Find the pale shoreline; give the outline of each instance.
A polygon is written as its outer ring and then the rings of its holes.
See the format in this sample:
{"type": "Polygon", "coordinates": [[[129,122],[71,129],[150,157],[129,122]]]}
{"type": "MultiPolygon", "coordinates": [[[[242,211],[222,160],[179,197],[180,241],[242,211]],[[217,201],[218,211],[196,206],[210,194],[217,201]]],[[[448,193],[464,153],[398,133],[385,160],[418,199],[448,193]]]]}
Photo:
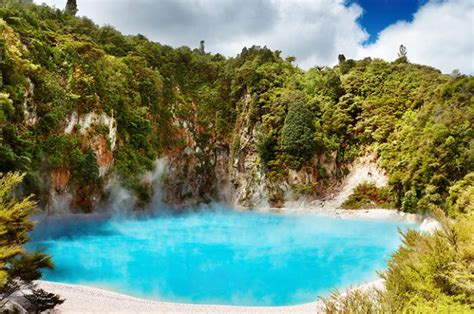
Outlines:
{"type": "Polygon", "coordinates": [[[348,209],[334,208],[312,207],[303,203],[302,205],[290,206],[279,208],[258,209],[258,212],[273,212],[281,214],[304,215],[316,215],[334,218],[345,219],[379,220],[394,221],[400,221],[413,224],[421,224],[425,221],[433,219],[430,217],[426,217],[419,214],[407,213],[394,209],[377,208],[367,209],[348,209]]]}
{"type": "MultiPolygon", "coordinates": [[[[145,313],[254,313],[321,313],[323,308],[323,301],[316,301],[299,305],[266,307],[262,306],[235,306],[203,304],[191,304],[166,302],[142,299],[110,291],[89,286],[73,285],[54,282],[42,281],[37,282],[39,287],[45,290],[59,295],[67,301],[55,308],[54,313],[145,313]]],[[[384,281],[380,279],[360,286],[354,289],[368,290],[366,289],[383,289],[384,281]]]]}

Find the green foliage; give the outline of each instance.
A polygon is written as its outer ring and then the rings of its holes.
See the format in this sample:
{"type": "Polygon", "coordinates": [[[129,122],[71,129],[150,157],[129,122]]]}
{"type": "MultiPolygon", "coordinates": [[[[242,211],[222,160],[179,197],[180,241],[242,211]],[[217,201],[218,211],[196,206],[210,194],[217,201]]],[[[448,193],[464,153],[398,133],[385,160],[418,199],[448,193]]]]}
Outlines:
{"type": "Polygon", "coordinates": [[[473,79],[463,77],[450,80],[444,84],[440,85],[433,98],[428,102],[417,112],[408,110],[396,124],[396,130],[387,137],[387,143],[381,146],[382,164],[388,171],[391,185],[397,196],[396,204],[401,205],[404,210],[413,212],[429,210],[430,204],[440,206],[447,211],[448,205],[445,201],[449,194],[450,187],[469,173],[473,171],[472,146],[474,113],[468,97],[474,92],[474,84],[473,79]],[[449,96],[452,90],[457,90],[456,96],[449,96]]]}
{"type": "Polygon", "coordinates": [[[361,313],[370,314],[377,314],[392,313],[391,309],[385,298],[384,292],[376,289],[371,289],[365,290],[359,289],[355,289],[342,294],[337,290],[333,291],[329,297],[321,298],[324,307],[323,308],[324,313],[329,314],[363,314],[361,313]]]}
{"type": "Polygon", "coordinates": [[[7,94],[0,94],[0,123],[5,123],[12,115],[14,111],[13,102],[13,101],[9,99],[9,95],[7,94]]]}
{"type": "Polygon", "coordinates": [[[472,273],[472,264],[474,248],[474,238],[472,232],[474,225],[474,215],[465,216],[452,223],[444,215],[440,209],[435,212],[442,224],[442,229],[431,235],[424,234],[414,231],[409,231],[404,235],[403,244],[389,262],[387,272],[382,275],[386,282],[387,292],[394,305],[400,309],[430,308],[434,309],[438,304],[444,307],[463,308],[467,310],[474,305],[474,277],[472,273]]]}
{"type": "Polygon", "coordinates": [[[393,208],[392,199],[389,189],[386,187],[379,188],[373,183],[367,182],[363,182],[357,186],[349,197],[341,206],[342,208],[349,209],[358,209],[381,208],[393,208]]]}
{"type": "Polygon", "coordinates": [[[264,165],[267,165],[270,161],[274,159],[276,154],[275,149],[277,145],[277,137],[273,134],[266,128],[262,124],[256,128],[255,135],[255,143],[257,152],[260,158],[264,165]]]}
{"type": "Polygon", "coordinates": [[[97,181],[99,177],[99,168],[97,164],[97,160],[95,152],[89,147],[83,154],[81,150],[77,149],[77,148],[72,151],[71,156],[71,165],[70,167],[72,175],[81,185],[94,185],[97,181]]]}
{"type": "Polygon", "coordinates": [[[31,197],[20,200],[14,199],[11,195],[14,189],[22,180],[23,176],[16,173],[14,174],[1,175],[0,180],[0,236],[0,288],[5,287],[9,280],[8,267],[8,263],[11,263],[12,259],[22,254],[23,250],[22,246],[28,239],[28,232],[32,230],[33,226],[29,220],[29,216],[33,210],[35,205],[31,197]]]}
{"type": "Polygon", "coordinates": [[[388,262],[388,270],[380,275],[385,281],[386,290],[351,291],[344,295],[336,292],[329,298],[324,299],[325,312],[330,313],[471,313],[474,309],[474,277],[472,269],[472,262],[474,258],[474,236],[472,232],[474,225],[474,215],[464,215],[455,221],[448,220],[440,209],[433,210],[442,225],[442,229],[431,235],[412,230],[403,235],[403,244],[388,262]]]}
{"type": "MultiPolygon", "coordinates": [[[[24,176],[17,173],[11,173],[4,175],[0,175],[0,308],[9,296],[18,291],[23,285],[32,286],[32,282],[41,278],[40,268],[52,268],[53,264],[49,256],[41,252],[25,252],[23,245],[30,239],[28,234],[33,228],[33,224],[29,218],[35,208],[35,204],[32,200],[31,196],[20,199],[14,197],[13,193],[22,180],[24,176]]],[[[53,305],[47,309],[53,308],[53,305]]]]}
{"type": "Polygon", "coordinates": [[[307,107],[305,103],[301,101],[296,101],[293,103],[289,104],[289,108],[287,116],[286,116],[282,130],[282,140],[281,144],[284,151],[295,157],[300,158],[303,160],[307,160],[311,158],[314,152],[315,148],[314,134],[315,130],[313,123],[313,116],[311,111],[307,107]]]}
{"type": "Polygon", "coordinates": [[[448,204],[449,214],[454,216],[459,213],[474,213],[474,172],[469,172],[463,179],[458,181],[449,188],[449,196],[447,200],[448,204]]]}

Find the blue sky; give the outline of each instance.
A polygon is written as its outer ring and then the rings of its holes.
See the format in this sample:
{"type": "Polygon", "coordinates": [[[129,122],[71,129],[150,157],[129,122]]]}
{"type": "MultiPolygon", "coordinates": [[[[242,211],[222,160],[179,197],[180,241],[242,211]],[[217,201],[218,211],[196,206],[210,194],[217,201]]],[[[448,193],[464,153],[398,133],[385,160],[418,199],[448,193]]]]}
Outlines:
{"type": "Polygon", "coordinates": [[[379,33],[388,26],[400,20],[411,22],[413,18],[413,14],[417,12],[420,7],[428,1],[426,0],[353,0],[348,3],[357,3],[363,8],[364,12],[359,20],[360,24],[364,27],[370,36],[366,42],[369,44],[375,42],[379,33]]]}
{"type": "MultiPolygon", "coordinates": [[[[343,53],[347,58],[360,59],[367,57],[380,58],[391,61],[397,58],[398,49],[401,44],[407,47],[409,61],[433,66],[448,74],[456,68],[465,73],[474,74],[474,0],[77,0],[80,16],[87,16],[100,25],[111,25],[125,34],[142,34],[154,41],[175,47],[186,46],[197,48],[201,40],[205,40],[206,51],[232,57],[241,52],[242,48],[258,45],[281,51],[283,56],[295,56],[297,64],[305,70],[311,67],[337,64],[337,55],[343,53]]],[[[63,9],[67,0],[34,0],[63,9]]]]}

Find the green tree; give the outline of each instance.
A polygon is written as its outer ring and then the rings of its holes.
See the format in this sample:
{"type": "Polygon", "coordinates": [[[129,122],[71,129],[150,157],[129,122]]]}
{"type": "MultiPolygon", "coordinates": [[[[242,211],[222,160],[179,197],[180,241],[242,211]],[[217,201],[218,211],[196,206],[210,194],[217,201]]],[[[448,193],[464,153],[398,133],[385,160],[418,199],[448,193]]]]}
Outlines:
{"type": "Polygon", "coordinates": [[[65,11],[65,13],[70,15],[75,16],[78,10],[77,5],[77,4],[76,0],[68,0],[66,4],[65,11]]]}
{"type": "Polygon", "coordinates": [[[291,104],[282,129],[282,147],[286,152],[295,157],[298,157],[304,160],[311,158],[315,149],[314,135],[315,129],[313,123],[313,115],[304,102],[300,100],[298,100],[291,104]]]}
{"type": "Polygon", "coordinates": [[[28,233],[33,230],[33,224],[29,218],[35,208],[35,204],[31,196],[20,199],[14,197],[13,193],[15,189],[21,182],[24,176],[17,173],[11,173],[0,176],[0,308],[5,305],[10,295],[23,288],[31,289],[33,292],[37,290],[32,282],[41,278],[41,268],[53,268],[51,258],[47,255],[40,252],[26,252],[23,246],[29,239],[28,233]]]}
{"type": "Polygon", "coordinates": [[[406,62],[408,61],[407,54],[407,50],[406,48],[402,43],[399,48],[398,57],[397,61],[400,62],[406,62]]]}
{"type": "Polygon", "coordinates": [[[344,54],[339,54],[338,57],[339,65],[343,64],[346,60],[346,58],[344,54]]]}

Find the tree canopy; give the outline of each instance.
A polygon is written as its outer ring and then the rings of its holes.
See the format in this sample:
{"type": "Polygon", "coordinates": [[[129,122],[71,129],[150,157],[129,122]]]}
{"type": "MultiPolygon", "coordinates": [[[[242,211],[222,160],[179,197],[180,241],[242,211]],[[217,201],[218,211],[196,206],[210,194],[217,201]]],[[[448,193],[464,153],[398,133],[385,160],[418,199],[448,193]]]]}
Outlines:
{"type": "MultiPolygon", "coordinates": [[[[1,54],[0,115],[0,172],[25,171],[24,190],[38,194],[39,202],[44,202],[43,178],[47,172],[66,170],[74,173],[69,182],[72,186],[88,187],[84,192],[100,189],[104,183],[99,171],[100,158],[91,147],[91,135],[85,136],[78,125],[71,133],[64,134],[66,120],[75,113],[79,115],[91,112],[104,113],[116,120],[117,130],[112,169],[124,185],[144,197],[147,192],[140,177],[151,169],[157,158],[185,150],[188,143],[194,143],[208,153],[198,155],[211,177],[213,158],[209,153],[222,149],[237,153],[243,144],[236,136],[247,130],[268,180],[277,183],[286,180],[290,168],[315,168],[319,183],[306,191],[319,196],[330,182],[340,180],[348,166],[360,153],[370,150],[377,154],[390,178],[390,197],[396,206],[410,212],[426,212],[433,204],[454,215],[469,198],[461,191],[474,169],[472,157],[474,78],[460,74],[446,75],[431,67],[404,62],[375,59],[351,60],[340,54],[336,67],[316,67],[303,71],[293,64],[293,58],[282,58],[281,52],[258,46],[246,47],[235,57],[229,58],[186,47],[174,48],[150,41],[142,35],[125,36],[110,26],[99,27],[90,20],[47,7],[7,1],[0,9],[1,54]],[[328,174],[320,161],[335,158],[336,173],[328,174]]],[[[93,134],[108,134],[103,125],[96,125],[93,134]]],[[[406,49],[401,49],[401,57],[406,57],[406,49]]]]}

